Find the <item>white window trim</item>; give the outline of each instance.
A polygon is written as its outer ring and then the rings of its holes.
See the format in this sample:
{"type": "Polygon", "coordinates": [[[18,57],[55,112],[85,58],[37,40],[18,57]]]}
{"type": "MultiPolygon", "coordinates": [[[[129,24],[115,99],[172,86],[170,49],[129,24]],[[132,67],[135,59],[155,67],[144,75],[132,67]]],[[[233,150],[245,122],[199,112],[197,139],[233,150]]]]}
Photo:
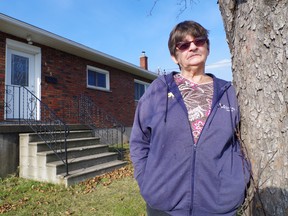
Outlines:
{"type": "MultiPolygon", "coordinates": [[[[149,85],[148,86],[152,83],[145,82],[140,80],[134,79],[134,82],[145,85],[149,85]]],[[[145,88],[145,90],[146,90],[146,89],[145,88]]]]}
{"type": "MultiPolygon", "coordinates": [[[[145,87],[145,91],[146,91],[148,87],[151,83],[145,82],[140,80],[134,79],[134,83],[143,84],[145,87]]],[[[134,101],[140,101],[138,100],[134,99],[136,100],[134,101]]]]}
{"type": "Polygon", "coordinates": [[[106,91],[110,91],[110,75],[109,71],[105,70],[95,67],[87,65],[86,76],[86,80],[87,88],[101,90],[106,91]],[[88,84],[88,70],[89,70],[99,73],[105,74],[106,80],[106,88],[94,86],[88,84]]]}

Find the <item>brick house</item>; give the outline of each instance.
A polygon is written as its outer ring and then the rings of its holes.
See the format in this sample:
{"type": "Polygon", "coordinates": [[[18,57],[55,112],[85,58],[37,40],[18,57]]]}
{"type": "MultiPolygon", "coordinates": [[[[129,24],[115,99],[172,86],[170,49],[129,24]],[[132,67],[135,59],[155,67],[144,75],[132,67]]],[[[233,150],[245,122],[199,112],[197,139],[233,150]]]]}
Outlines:
{"type": "MultiPolygon", "coordinates": [[[[87,111],[93,103],[94,115],[99,117],[99,109],[103,119],[111,118],[125,126],[127,132],[132,125],[136,103],[147,87],[158,75],[148,71],[146,54],[144,52],[140,58],[140,66],[136,66],[93,49],[5,15],[0,13],[0,142],[1,155],[0,160],[0,178],[15,171],[19,163],[19,134],[31,132],[32,124],[41,125],[41,130],[48,120],[43,123],[47,110],[60,120],[49,120],[50,123],[60,122],[71,127],[82,126],[86,123],[78,119],[85,113],[85,120],[87,120],[87,111]],[[94,105],[98,110],[96,115],[94,105]],[[2,164],[9,164],[5,168],[2,164]],[[104,111],[107,116],[103,117],[104,111]]],[[[93,117],[96,126],[100,120],[93,117]]]]}

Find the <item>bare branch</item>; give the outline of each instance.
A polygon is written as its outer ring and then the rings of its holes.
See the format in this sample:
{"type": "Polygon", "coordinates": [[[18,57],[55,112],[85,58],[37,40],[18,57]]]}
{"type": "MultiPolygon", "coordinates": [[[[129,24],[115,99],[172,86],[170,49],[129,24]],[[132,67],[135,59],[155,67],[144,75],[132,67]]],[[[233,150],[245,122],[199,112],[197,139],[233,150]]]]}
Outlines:
{"type": "Polygon", "coordinates": [[[152,16],[152,13],[155,7],[159,0],[155,0],[153,5],[149,13],[149,16],[152,16]]]}
{"type": "MultiPolygon", "coordinates": [[[[196,0],[178,0],[176,4],[177,5],[180,7],[178,15],[176,16],[177,20],[184,12],[185,11],[187,10],[189,4],[192,8],[192,4],[195,3],[196,0]]],[[[160,0],[154,0],[153,6],[152,7],[149,13],[149,16],[152,16],[153,10],[155,9],[156,5],[160,0]]],[[[200,0],[196,1],[199,2],[199,1],[200,0]]]]}

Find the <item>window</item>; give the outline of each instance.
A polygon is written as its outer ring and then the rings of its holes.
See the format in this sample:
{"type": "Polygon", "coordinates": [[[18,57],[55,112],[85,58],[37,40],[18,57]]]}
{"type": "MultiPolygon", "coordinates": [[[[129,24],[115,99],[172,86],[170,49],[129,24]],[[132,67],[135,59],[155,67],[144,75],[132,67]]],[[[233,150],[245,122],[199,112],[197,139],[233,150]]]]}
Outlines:
{"type": "Polygon", "coordinates": [[[149,85],[150,84],[142,81],[136,80],[134,82],[134,98],[137,102],[139,100],[146,90],[148,87],[149,85]]]}
{"type": "Polygon", "coordinates": [[[98,89],[103,90],[110,90],[109,77],[109,72],[105,70],[90,66],[87,66],[87,87],[90,88],[98,89]]]}

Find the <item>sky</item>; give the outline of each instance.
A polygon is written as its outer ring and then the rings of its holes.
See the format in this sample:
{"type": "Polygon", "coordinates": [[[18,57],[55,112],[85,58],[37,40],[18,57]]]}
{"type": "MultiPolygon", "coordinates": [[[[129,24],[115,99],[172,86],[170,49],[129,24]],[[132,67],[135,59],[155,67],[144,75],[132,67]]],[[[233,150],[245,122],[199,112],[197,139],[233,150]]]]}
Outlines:
{"type": "Polygon", "coordinates": [[[168,73],[174,70],[178,71],[178,67],[172,60],[170,56],[167,43],[170,32],[175,25],[185,20],[193,20],[199,23],[209,30],[210,48],[210,53],[206,65],[206,73],[212,73],[221,79],[232,80],[230,54],[226,39],[223,22],[220,13],[219,7],[216,0],[193,0],[193,4],[189,5],[184,12],[180,12],[183,5],[179,4],[182,0],[157,0],[154,6],[155,0],[24,0],[0,0],[0,12],[14,18],[86,46],[114,57],[133,64],[139,66],[139,61],[142,51],[145,51],[148,61],[148,69],[152,72],[164,72],[168,73]]]}

